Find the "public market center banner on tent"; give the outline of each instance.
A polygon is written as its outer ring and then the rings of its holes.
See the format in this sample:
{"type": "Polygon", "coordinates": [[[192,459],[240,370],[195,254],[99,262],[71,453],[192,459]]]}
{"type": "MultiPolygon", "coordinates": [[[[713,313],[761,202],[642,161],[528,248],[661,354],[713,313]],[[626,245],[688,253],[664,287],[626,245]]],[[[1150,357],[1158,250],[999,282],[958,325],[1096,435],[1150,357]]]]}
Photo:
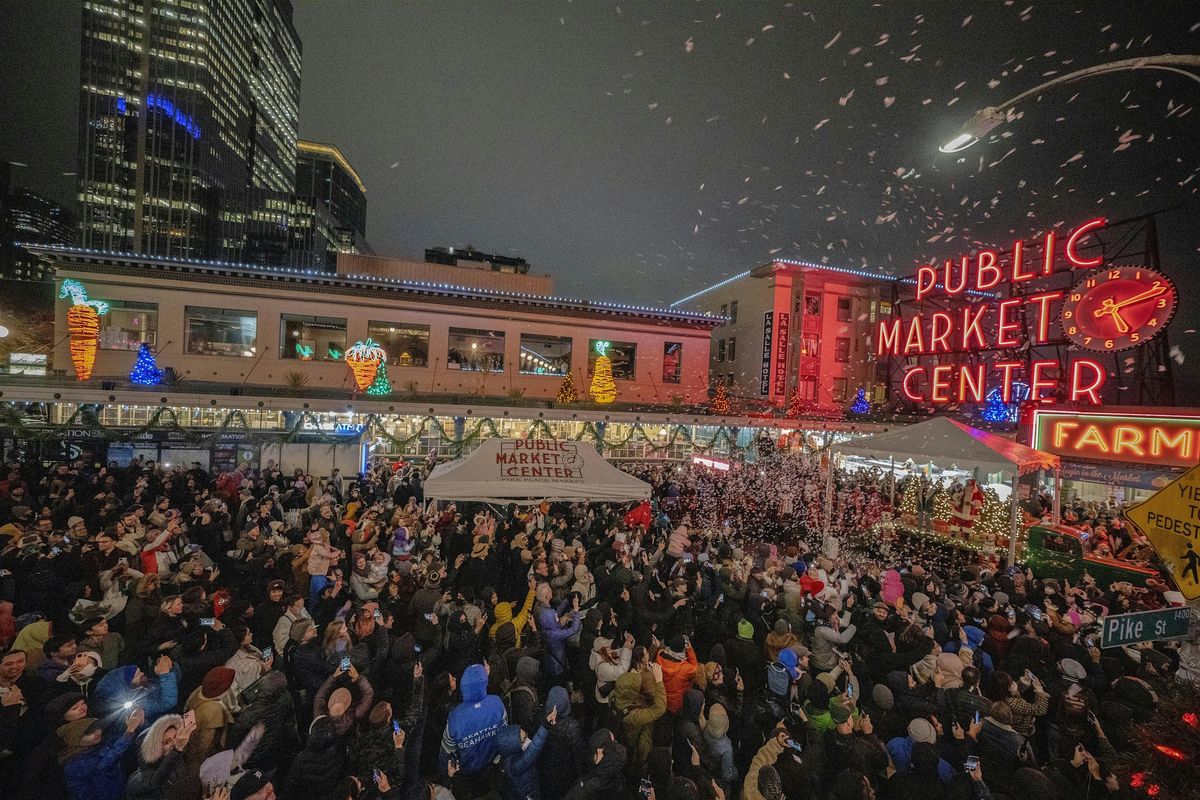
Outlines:
{"type": "Polygon", "coordinates": [[[537,439],[488,439],[469,455],[437,467],[423,485],[425,498],[489,502],[531,502],[543,500],[586,500],[618,502],[647,500],[651,493],[650,485],[620,470],[604,459],[592,445],[584,442],[537,439]]]}

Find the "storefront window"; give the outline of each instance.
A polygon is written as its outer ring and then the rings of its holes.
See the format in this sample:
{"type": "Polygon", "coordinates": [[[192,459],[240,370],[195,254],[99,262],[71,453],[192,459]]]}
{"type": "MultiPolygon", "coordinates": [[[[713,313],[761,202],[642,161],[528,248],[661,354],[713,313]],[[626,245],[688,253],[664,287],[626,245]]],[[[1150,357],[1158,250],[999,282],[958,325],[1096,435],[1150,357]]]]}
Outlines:
{"type": "Polygon", "coordinates": [[[682,347],[681,343],[673,342],[664,342],[663,369],[663,374],[662,379],[664,383],[669,383],[676,384],[680,383],[682,354],[682,347]]]}
{"type": "Polygon", "coordinates": [[[536,374],[558,376],[564,376],[571,370],[572,339],[568,337],[560,337],[537,334],[521,334],[519,372],[526,374],[536,374]]]}
{"type": "Polygon", "coordinates": [[[448,368],[466,371],[480,371],[503,372],[505,340],[504,331],[495,331],[457,328],[451,327],[449,331],[449,339],[447,364],[448,368]]]}
{"type": "Polygon", "coordinates": [[[341,361],[344,357],[346,345],[346,320],[342,318],[332,318],[284,314],[281,318],[281,334],[280,357],[286,359],[295,359],[305,361],[341,361]]]}
{"type": "Polygon", "coordinates": [[[635,380],[636,345],[631,343],[603,340],[589,340],[589,377],[594,373],[595,363],[599,354],[596,347],[597,341],[608,341],[608,346],[605,350],[605,355],[612,361],[612,372],[614,380],[635,380]]]}
{"type": "Polygon", "coordinates": [[[186,352],[190,354],[244,357],[254,357],[257,353],[256,343],[257,321],[256,312],[250,311],[197,307],[187,307],[185,311],[186,352]]]}
{"type": "Polygon", "coordinates": [[[142,343],[156,344],[158,306],[154,304],[118,300],[109,302],[109,313],[101,317],[100,348],[110,350],[137,350],[142,343]]]}
{"type": "Polygon", "coordinates": [[[429,326],[411,324],[370,321],[368,325],[368,335],[386,350],[388,366],[413,367],[428,367],[429,333],[429,326]]]}

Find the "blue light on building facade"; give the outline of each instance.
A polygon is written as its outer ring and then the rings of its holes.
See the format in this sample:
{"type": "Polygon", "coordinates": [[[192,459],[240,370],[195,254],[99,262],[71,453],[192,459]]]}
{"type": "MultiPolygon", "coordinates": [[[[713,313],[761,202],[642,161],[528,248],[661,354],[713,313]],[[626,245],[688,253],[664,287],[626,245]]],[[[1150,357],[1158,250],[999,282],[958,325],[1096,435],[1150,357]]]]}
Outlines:
{"type": "Polygon", "coordinates": [[[200,139],[201,130],[191,117],[185,114],[169,99],[153,94],[147,94],[147,107],[159,109],[176,123],[182,127],[196,139],[200,139]]]}

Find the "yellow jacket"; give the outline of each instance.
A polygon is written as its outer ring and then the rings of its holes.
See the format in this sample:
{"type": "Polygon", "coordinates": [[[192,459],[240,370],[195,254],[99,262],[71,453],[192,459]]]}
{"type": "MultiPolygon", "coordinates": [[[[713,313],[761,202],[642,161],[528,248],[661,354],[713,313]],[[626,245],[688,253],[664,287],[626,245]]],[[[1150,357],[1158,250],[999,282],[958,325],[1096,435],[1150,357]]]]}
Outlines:
{"type": "Polygon", "coordinates": [[[520,649],[522,632],[528,621],[529,616],[535,597],[535,589],[530,589],[519,612],[514,616],[511,603],[507,602],[498,603],[494,609],[495,622],[489,629],[489,636],[494,641],[500,626],[511,621],[516,631],[516,647],[520,649]]]}

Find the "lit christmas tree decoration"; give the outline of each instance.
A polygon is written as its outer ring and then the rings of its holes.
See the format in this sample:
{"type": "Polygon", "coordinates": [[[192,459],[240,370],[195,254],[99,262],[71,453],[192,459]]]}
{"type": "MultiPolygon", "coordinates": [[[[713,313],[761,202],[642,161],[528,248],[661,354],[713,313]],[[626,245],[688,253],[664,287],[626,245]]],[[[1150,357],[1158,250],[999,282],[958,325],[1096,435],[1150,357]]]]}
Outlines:
{"type": "Polygon", "coordinates": [[[862,415],[870,412],[871,406],[869,402],[866,398],[866,394],[864,386],[857,389],[856,397],[849,409],[851,413],[862,415]]]}
{"type": "Polygon", "coordinates": [[[366,389],[366,394],[374,396],[383,396],[391,394],[393,390],[388,377],[387,372],[386,361],[381,361],[379,365],[374,379],[370,386],[366,389]]]}
{"type": "Polygon", "coordinates": [[[576,402],[578,398],[574,385],[572,372],[568,372],[559,387],[555,400],[555,404],[568,404],[576,402]]]}
{"type": "Polygon", "coordinates": [[[163,371],[157,367],[154,354],[148,343],[142,343],[138,350],[136,360],[129,376],[131,383],[142,385],[158,385],[162,381],[163,371]]]}
{"type": "Polygon", "coordinates": [[[1030,390],[1027,384],[1020,382],[1013,382],[1012,387],[1011,401],[1006,404],[1003,400],[1001,387],[997,387],[988,392],[986,399],[986,405],[980,413],[981,418],[986,421],[995,423],[1012,422],[1016,421],[1021,402],[1029,398],[1030,390]]]}
{"type": "Polygon", "coordinates": [[[709,409],[710,413],[718,415],[727,415],[730,411],[730,404],[727,389],[724,383],[718,383],[715,394],[710,403],[709,409]]]}

